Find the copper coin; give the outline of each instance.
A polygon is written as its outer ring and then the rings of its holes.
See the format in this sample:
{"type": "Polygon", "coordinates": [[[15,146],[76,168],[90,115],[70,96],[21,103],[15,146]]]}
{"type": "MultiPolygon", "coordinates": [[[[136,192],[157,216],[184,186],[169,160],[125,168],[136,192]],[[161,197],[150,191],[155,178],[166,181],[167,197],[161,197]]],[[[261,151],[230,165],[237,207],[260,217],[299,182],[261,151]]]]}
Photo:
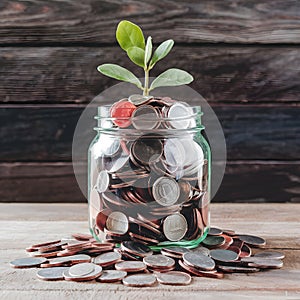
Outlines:
{"type": "Polygon", "coordinates": [[[169,268],[174,266],[175,264],[175,260],[169,257],[159,254],[157,255],[151,255],[143,258],[143,261],[147,266],[155,268],[169,268]]]}
{"type": "Polygon", "coordinates": [[[286,256],[283,253],[275,251],[265,251],[257,253],[253,256],[256,257],[258,257],[266,259],[282,259],[286,256]]]}
{"type": "Polygon", "coordinates": [[[218,268],[220,270],[227,273],[253,273],[258,272],[261,270],[258,268],[245,267],[233,266],[229,266],[219,265],[218,268]]]}
{"type": "Polygon", "coordinates": [[[89,234],[77,233],[73,234],[72,233],[72,237],[79,241],[88,241],[93,238],[93,236],[89,234]]]}
{"type": "Polygon", "coordinates": [[[200,253],[187,252],[189,253],[183,253],[183,259],[184,263],[195,268],[205,270],[207,271],[212,270],[215,268],[215,264],[214,260],[207,256],[200,253]]]}
{"type": "Polygon", "coordinates": [[[129,241],[125,241],[121,243],[121,249],[130,253],[137,256],[142,257],[148,256],[153,254],[153,252],[148,246],[144,244],[139,242],[129,241]]]}
{"type": "Polygon", "coordinates": [[[156,277],[152,274],[134,274],[136,275],[131,275],[124,278],[122,281],[124,285],[134,287],[148,287],[153,286],[156,282],[156,277]]]}
{"type": "Polygon", "coordinates": [[[89,255],[83,254],[76,254],[78,255],[67,256],[54,258],[54,259],[49,260],[49,264],[55,266],[57,266],[61,264],[67,263],[74,264],[78,263],[89,262],[91,261],[91,257],[89,255]]]}
{"type": "Polygon", "coordinates": [[[235,236],[236,234],[234,230],[228,229],[222,229],[224,235],[225,234],[231,236],[235,236]]]}
{"type": "Polygon", "coordinates": [[[36,244],[33,245],[27,248],[26,247],[26,251],[30,252],[39,250],[40,247],[47,246],[53,244],[57,244],[61,242],[61,240],[57,240],[53,241],[50,241],[42,243],[36,244]]]}
{"type": "Polygon", "coordinates": [[[214,259],[215,260],[222,262],[229,262],[237,260],[239,257],[237,253],[229,250],[219,249],[215,249],[210,251],[210,257],[214,259]]]}
{"type": "Polygon", "coordinates": [[[131,272],[139,272],[145,270],[147,267],[145,263],[140,261],[122,261],[115,264],[115,269],[120,271],[131,272]]]}
{"type": "Polygon", "coordinates": [[[27,258],[22,258],[16,259],[10,262],[10,265],[14,268],[26,268],[39,267],[41,264],[46,262],[47,260],[46,258],[40,257],[25,257],[27,258]]]}
{"type": "Polygon", "coordinates": [[[56,257],[60,252],[60,250],[56,250],[58,251],[45,252],[41,252],[37,251],[33,252],[30,252],[30,256],[36,257],[40,257],[49,258],[56,257]]]}
{"type": "Polygon", "coordinates": [[[100,277],[99,276],[96,280],[103,283],[109,283],[121,281],[123,278],[127,276],[127,272],[123,271],[113,270],[103,270],[103,271],[100,277]]]}
{"type": "Polygon", "coordinates": [[[62,280],[64,279],[63,272],[64,272],[70,268],[68,267],[53,267],[51,268],[47,268],[39,270],[38,270],[36,274],[39,279],[47,281],[62,280]]]}
{"type": "Polygon", "coordinates": [[[98,256],[93,258],[93,263],[101,266],[104,267],[111,265],[119,261],[120,261],[121,257],[122,257],[120,253],[114,252],[108,252],[98,255],[98,256]]]}
{"type": "Polygon", "coordinates": [[[109,214],[112,212],[111,209],[104,209],[102,210],[98,213],[98,214],[96,218],[96,226],[102,231],[104,231],[105,226],[106,222],[107,219],[109,214]]]}
{"type": "Polygon", "coordinates": [[[219,279],[224,277],[224,274],[216,271],[217,270],[208,271],[200,270],[191,266],[190,266],[186,264],[181,260],[178,261],[178,262],[181,268],[195,276],[204,277],[215,278],[219,279]]]}
{"type": "Polygon", "coordinates": [[[59,242],[61,243],[53,244],[49,245],[40,247],[38,251],[42,253],[44,252],[48,252],[60,250],[63,248],[61,247],[68,244],[65,242],[59,242]]]}
{"type": "Polygon", "coordinates": [[[266,244],[266,240],[260,237],[251,235],[238,235],[237,237],[241,240],[245,242],[247,244],[251,246],[258,247],[264,246],[266,244]]]}
{"type": "Polygon", "coordinates": [[[239,256],[241,258],[246,257],[250,257],[252,253],[252,251],[250,247],[248,245],[244,244],[243,245],[241,249],[241,252],[239,256]]]}
{"type": "Polygon", "coordinates": [[[186,273],[177,271],[168,271],[170,272],[161,273],[157,273],[156,276],[159,283],[169,285],[188,285],[191,283],[192,279],[190,275],[186,273]]]}

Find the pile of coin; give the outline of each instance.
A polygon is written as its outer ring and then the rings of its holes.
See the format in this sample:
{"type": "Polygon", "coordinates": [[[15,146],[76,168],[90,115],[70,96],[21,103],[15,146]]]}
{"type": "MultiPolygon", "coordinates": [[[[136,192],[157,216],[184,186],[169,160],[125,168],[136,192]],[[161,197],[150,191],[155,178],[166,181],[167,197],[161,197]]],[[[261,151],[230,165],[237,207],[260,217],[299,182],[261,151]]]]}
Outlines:
{"type": "Polygon", "coordinates": [[[90,148],[90,171],[89,196],[90,226],[95,238],[111,242],[119,242],[131,240],[153,245],[163,242],[169,242],[173,244],[183,239],[189,241],[195,240],[203,235],[208,226],[209,214],[209,156],[205,141],[196,127],[196,120],[199,116],[187,103],[174,100],[168,97],[157,97],[137,95],[132,95],[128,98],[123,99],[113,104],[108,111],[108,116],[99,116],[98,120],[104,132],[99,129],[100,133],[96,141],[90,148]]]}
{"type": "Polygon", "coordinates": [[[42,280],[90,281],[95,280],[102,283],[121,282],[125,285],[139,287],[152,286],[158,283],[173,285],[187,285],[191,283],[193,276],[215,278],[223,278],[225,273],[252,273],[267,269],[275,269],[283,267],[284,254],[274,251],[258,251],[253,249],[263,247],[267,244],[263,238],[251,235],[237,234],[231,230],[222,230],[218,228],[210,228],[207,236],[199,246],[193,249],[176,246],[165,247],[158,252],[153,251],[149,246],[144,243],[130,240],[124,241],[119,244],[98,242],[89,234],[75,234],[71,237],[49,242],[41,243],[30,246],[25,250],[32,256],[14,260],[9,264],[14,268],[27,268],[38,267],[37,277],[42,280]]]}

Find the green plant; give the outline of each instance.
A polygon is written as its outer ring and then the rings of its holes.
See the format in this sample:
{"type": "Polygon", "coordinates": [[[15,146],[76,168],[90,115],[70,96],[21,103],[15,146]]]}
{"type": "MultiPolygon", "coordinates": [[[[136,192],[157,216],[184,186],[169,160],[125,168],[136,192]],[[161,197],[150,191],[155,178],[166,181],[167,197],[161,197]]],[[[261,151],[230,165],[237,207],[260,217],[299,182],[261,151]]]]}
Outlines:
{"type": "Polygon", "coordinates": [[[154,79],[149,88],[149,75],[150,71],[155,65],[159,61],[165,57],[171,50],[174,44],[172,39],[167,40],[160,44],[153,53],[152,48],[152,40],[151,36],[148,37],[146,42],[142,31],[140,27],[133,23],[125,20],[123,20],[118,25],[116,32],[116,38],[121,48],[125,51],[132,62],[144,69],[144,87],[140,80],[130,71],[116,64],[103,64],[97,67],[99,72],[109,77],[134,84],[143,91],[143,95],[149,95],[149,92],[155,88],[165,86],[175,86],[192,83],[193,77],[187,72],[176,68],[172,68],[167,70],[154,79]]]}

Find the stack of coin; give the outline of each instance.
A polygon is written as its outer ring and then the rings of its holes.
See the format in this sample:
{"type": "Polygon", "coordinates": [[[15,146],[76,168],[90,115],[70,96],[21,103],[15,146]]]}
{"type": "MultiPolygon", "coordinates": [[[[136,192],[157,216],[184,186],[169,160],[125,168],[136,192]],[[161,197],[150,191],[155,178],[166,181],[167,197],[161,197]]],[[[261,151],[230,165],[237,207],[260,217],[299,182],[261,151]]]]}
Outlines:
{"type": "Polygon", "coordinates": [[[101,134],[99,139],[91,148],[91,168],[89,193],[90,217],[90,222],[94,237],[111,242],[119,242],[130,240],[152,245],[168,241],[174,244],[182,239],[190,241],[195,240],[203,235],[208,226],[209,214],[209,194],[208,189],[209,163],[207,153],[202,149],[200,138],[196,136],[194,130],[185,130],[184,135],[173,135],[168,131],[194,128],[196,114],[187,103],[174,100],[168,97],[157,97],[137,95],[132,95],[128,98],[123,99],[111,105],[109,118],[98,117],[99,121],[103,120],[112,122],[111,126],[105,125],[122,134],[101,134]]]}
{"type": "Polygon", "coordinates": [[[85,254],[77,254],[66,256],[61,256],[57,253],[55,258],[35,257],[18,258],[10,263],[13,268],[29,268],[38,267],[37,275],[38,279],[47,280],[88,281],[93,280],[100,282],[121,282],[125,285],[138,287],[143,286],[153,286],[158,282],[162,284],[181,285],[191,284],[191,276],[214,278],[223,278],[225,273],[255,273],[261,270],[282,268],[284,255],[276,251],[258,251],[254,248],[262,248],[267,244],[263,238],[251,235],[237,234],[231,230],[222,230],[218,228],[210,228],[208,235],[199,246],[193,249],[176,246],[169,246],[161,249],[160,253],[156,253],[146,244],[130,240],[124,241],[119,245],[113,245],[105,243],[95,242],[93,238],[87,235],[76,234],[69,238],[33,245],[26,249],[29,253],[40,252],[41,247],[65,243],[63,247],[67,249],[67,246],[76,246],[78,253],[85,252],[88,243],[99,248],[106,248],[104,253],[93,252],[89,255],[85,254]]]}

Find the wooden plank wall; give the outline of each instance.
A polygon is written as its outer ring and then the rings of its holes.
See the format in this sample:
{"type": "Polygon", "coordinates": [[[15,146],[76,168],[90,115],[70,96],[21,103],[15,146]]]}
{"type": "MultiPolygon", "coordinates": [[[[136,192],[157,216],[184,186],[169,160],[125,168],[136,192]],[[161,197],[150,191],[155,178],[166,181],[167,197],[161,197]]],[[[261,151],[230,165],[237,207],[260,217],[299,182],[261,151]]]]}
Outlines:
{"type": "MultiPolygon", "coordinates": [[[[0,202],[79,202],[84,200],[76,184],[72,169],[71,158],[72,135],[78,118],[85,104],[103,90],[117,82],[99,74],[96,70],[97,65],[107,62],[120,63],[132,69],[131,63],[117,45],[114,36],[116,25],[121,19],[128,19],[139,24],[147,35],[152,35],[156,44],[171,37],[177,41],[173,51],[165,60],[167,65],[186,69],[194,75],[195,79],[191,86],[208,100],[219,117],[224,129],[228,151],[228,161],[224,181],[214,201],[227,202],[300,202],[300,132],[299,106],[300,84],[300,2],[296,0],[195,0],[191,1],[173,0],[169,1],[55,0],[1,0],[0,6],[0,202]]],[[[158,64],[152,75],[157,75],[165,69],[165,64],[158,64]]],[[[83,175],[85,167],[82,162],[83,175]]]]}

